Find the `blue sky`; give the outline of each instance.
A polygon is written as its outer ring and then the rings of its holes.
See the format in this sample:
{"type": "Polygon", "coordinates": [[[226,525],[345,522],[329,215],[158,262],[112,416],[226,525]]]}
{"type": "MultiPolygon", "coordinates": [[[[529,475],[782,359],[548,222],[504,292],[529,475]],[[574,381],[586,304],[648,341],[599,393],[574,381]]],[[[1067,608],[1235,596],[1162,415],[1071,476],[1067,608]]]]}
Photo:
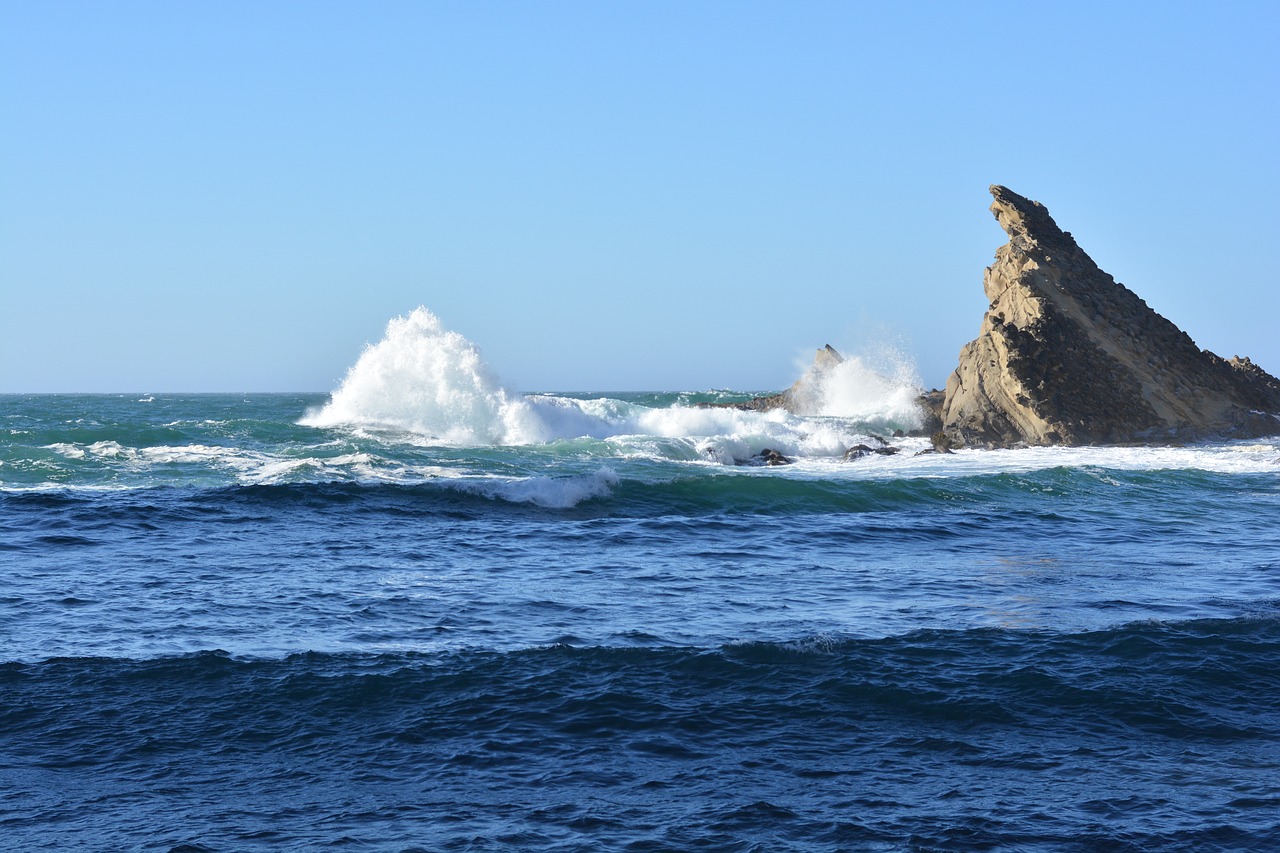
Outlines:
{"type": "Polygon", "coordinates": [[[0,391],[181,391],[330,390],[389,319],[422,304],[479,345],[496,374],[521,390],[771,389],[790,384],[798,356],[826,343],[855,351],[889,342],[913,352],[925,385],[941,386],[985,310],[981,272],[1005,237],[986,210],[993,181],[1043,202],[1098,263],[1208,348],[1280,371],[1276,196],[1280,195],[1280,13],[1276,4],[1094,3],[1057,4],[825,3],[0,2],[0,391]]]}

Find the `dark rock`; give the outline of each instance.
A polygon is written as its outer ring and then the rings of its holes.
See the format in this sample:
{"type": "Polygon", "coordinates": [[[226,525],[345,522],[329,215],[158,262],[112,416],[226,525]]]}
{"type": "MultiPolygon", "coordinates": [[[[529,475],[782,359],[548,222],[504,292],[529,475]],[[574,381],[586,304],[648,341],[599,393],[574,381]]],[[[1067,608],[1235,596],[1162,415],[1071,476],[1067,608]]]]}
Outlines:
{"type": "Polygon", "coordinates": [[[786,457],[781,453],[772,449],[764,449],[760,453],[753,457],[754,464],[759,464],[771,466],[785,465],[792,464],[792,460],[786,457]]]}
{"type": "Polygon", "coordinates": [[[952,438],[942,431],[938,431],[931,436],[933,450],[938,453],[952,453],[956,446],[952,438]]]}
{"type": "Polygon", "coordinates": [[[921,396],[919,400],[923,413],[923,422],[920,428],[912,432],[919,435],[929,435],[942,429],[942,411],[945,401],[945,390],[933,389],[921,396]]]}
{"type": "MultiPolygon", "coordinates": [[[[876,447],[872,447],[865,444],[860,444],[846,450],[843,456],[843,461],[851,461],[872,455],[880,455],[887,456],[897,454],[901,449],[897,447],[886,445],[876,447]]],[[[878,438],[873,435],[872,438],[878,438]]]]}

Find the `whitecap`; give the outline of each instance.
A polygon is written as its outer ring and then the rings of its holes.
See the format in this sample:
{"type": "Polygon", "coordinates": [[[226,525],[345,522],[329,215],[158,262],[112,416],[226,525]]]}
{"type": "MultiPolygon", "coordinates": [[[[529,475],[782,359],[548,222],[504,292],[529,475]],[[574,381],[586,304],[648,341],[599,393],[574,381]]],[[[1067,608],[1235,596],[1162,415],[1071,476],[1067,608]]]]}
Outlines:
{"type": "Polygon", "coordinates": [[[589,474],[566,477],[553,477],[541,476],[515,479],[497,478],[452,481],[448,486],[457,490],[493,499],[498,499],[515,503],[529,503],[546,508],[569,509],[584,501],[609,495],[621,479],[612,468],[605,466],[589,474]]]}
{"type": "Polygon", "coordinates": [[[444,328],[440,320],[423,306],[406,316],[391,319],[381,342],[367,346],[327,404],[301,418],[301,425],[350,429],[359,437],[407,433],[411,443],[446,445],[532,445],[585,438],[615,441],[624,451],[642,444],[683,457],[696,442],[695,458],[719,459],[729,464],[771,448],[789,455],[841,455],[849,447],[866,441],[868,429],[909,428],[919,424],[918,383],[912,363],[904,357],[886,362],[892,369],[886,373],[867,359],[852,357],[814,382],[813,417],[802,417],[780,410],[766,412],[680,405],[653,408],[606,397],[584,399],[546,394],[521,395],[503,387],[470,340],[444,328]],[[654,444],[653,438],[672,440],[654,444]]]}

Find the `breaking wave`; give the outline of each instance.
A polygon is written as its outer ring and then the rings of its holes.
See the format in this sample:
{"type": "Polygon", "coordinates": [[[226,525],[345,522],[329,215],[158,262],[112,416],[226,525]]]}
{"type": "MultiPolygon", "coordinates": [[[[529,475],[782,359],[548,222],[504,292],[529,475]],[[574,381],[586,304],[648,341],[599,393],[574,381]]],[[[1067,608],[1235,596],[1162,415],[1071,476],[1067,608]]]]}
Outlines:
{"type": "Polygon", "coordinates": [[[917,399],[924,389],[914,362],[902,349],[882,347],[863,355],[854,355],[834,364],[816,363],[808,367],[798,385],[795,404],[803,415],[848,418],[866,422],[897,422],[916,428],[922,425],[917,399]]]}
{"type": "Polygon", "coordinates": [[[461,335],[443,328],[438,318],[421,306],[408,316],[391,319],[381,342],[366,347],[324,409],[308,415],[301,423],[313,426],[354,425],[395,428],[435,437],[449,444],[487,444],[528,443],[511,440],[538,426],[526,401],[503,388],[482,360],[478,347],[461,335]]]}
{"type": "Polygon", "coordinates": [[[450,446],[543,444],[561,440],[642,437],[691,440],[695,456],[727,464],[770,448],[796,455],[838,455],[867,438],[867,431],[888,432],[920,426],[919,382],[910,360],[899,353],[882,365],[856,356],[818,375],[805,376],[811,394],[805,398],[801,417],[783,411],[759,412],[676,404],[654,407],[608,398],[585,399],[545,394],[524,395],[507,389],[484,361],[477,346],[458,333],[445,329],[440,320],[423,306],[406,316],[392,319],[381,342],[367,346],[327,404],[300,420],[301,425],[403,431],[450,446]]]}

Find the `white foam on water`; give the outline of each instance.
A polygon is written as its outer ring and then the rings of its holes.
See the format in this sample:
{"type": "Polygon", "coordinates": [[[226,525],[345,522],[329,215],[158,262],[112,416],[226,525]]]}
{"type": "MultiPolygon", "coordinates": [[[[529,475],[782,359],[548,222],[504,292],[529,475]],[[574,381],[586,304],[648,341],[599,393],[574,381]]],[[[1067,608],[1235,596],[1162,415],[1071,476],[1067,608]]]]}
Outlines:
{"type": "MultiPolygon", "coordinates": [[[[915,455],[930,446],[926,439],[894,439],[901,450],[896,456],[871,455],[848,463],[839,462],[847,449],[861,444],[877,447],[876,437],[923,425],[917,400],[922,388],[913,360],[894,346],[873,347],[824,369],[809,368],[801,385],[810,391],[801,401],[801,416],[781,410],[764,412],[676,405],[657,409],[610,398],[580,399],[545,394],[521,395],[503,387],[471,341],[448,329],[427,309],[422,307],[389,321],[383,340],[366,347],[326,406],[303,417],[302,425],[345,428],[354,436],[391,444],[469,446],[491,445],[523,446],[585,441],[583,454],[732,465],[773,449],[799,462],[792,470],[799,475],[946,477],[1088,466],[1126,470],[1189,469],[1228,472],[1276,471],[1278,450],[1274,443],[1241,443],[1171,448],[1039,448],[915,455]]],[[[482,487],[509,491],[493,496],[558,506],[557,490],[578,488],[558,479],[535,478],[482,487]]],[[[368,479],[403,481],[414,477],[412,468],[393,471],[366,463],[346,469],[368,479]]]]}
{"type": "Polygon", "coordinates": [[[401,482],[402,478],[384,475],[378,469],[379,458],[367,453],[353,453],[332,457],[261,457],[254,466],[243,469],[237,478],[240,483],[247,485],[270,485],[303,481],[307,482],[352,480],[367,482],[401,482]]]}
{"type": "Polygon", "coordinates": [[[529,503],[546,508],[569,509],[586,500],[609,495],[621,480],[612,468],[602,467],[590,474],[566,477],[553,477],[541,476],[517,479],[493,478],[448,481],[445,485],[456,490],[489,498],[516,503],[529,503]]]}
{"type": "Polygon", "coordinates": [[[505,388],[481,358],[479,348],[462,336],[444,328],[438,318],[422,306],[407,316],[391,319],[381,342],[366,347],[326,406],[307,414],[299,423],[307,426],[400,431],[443,445],[533,445],[580,438],[609,439],[626,452],[643,444],[650,448],[663,446],[645,439],[687,440],[696,457],[733,462],[771,448],[787,454],[836,455],[865,440],[866,425],[858,426],[854,420],[911,427],[919,422],[918,384],[911,361],[901,356],[880,360],[891,367],[889,373],[860,358],[850,359],[822,378],[812,414],[844,421],[817,422],[781,411],[759,412],[680,406],[656,409],[609,398],[583,400],[551,395],[520,395],[505,388]]]}
{"type": "MultiPolygon", "coordinates": [[[[304,459],[276,459],[241,473],[237,479],[244,485],[269,485],[285,483],[295,479],[300,479],[298,475],[311,473],[322,469],[322,465],[318,460],[308,458],[304,459]]],[[[313,479],[308,477],[302,479],[313,479]]]]}
{"type": "Polygon", "coordinates": [[[527,432],[538,433],[540,426],[527,401],[504,388],[485,365],[477,347],[460,334],[444,329],[438,318],[421,306],[406,317],[396,317],[389,322],[383,340],[366,347],[326,406],[299,421],[304,425],[323,427],[346,425],[398,429],[431,436],[447,444],[519,444],[527,432]]]}
{"type": "Polygon", "coordinates": [[[894,440],[904,449],[894,457],[873,455],[845,463],[829,458],[801,459],[788,470],[799,476],[893,479],[910,477],[947,478],[1005,474],[1023,474],[1059,468],[1129,471],[1197,471],[1226,474],[1280,474],[1280,443],[1236,442],[1170,447],[1034,447],[992,450],[966,449],[949,454],[916,454],[930,446],[925,439],[894,440]]]}
{"type": "Polygon", "coordinates": [[[268,454],[241,448],[192,444],[177,446],[163,445],[136,450],[128,449],[138,461],[150,464],[198,464],[242,470],[251,468],[273,458],[268,454]]]}
{"type": "Polygon", "coordinates": [[[115,493],[126,492],[139,488],[135,485],[114,483],[106,484],[70,484],[63,482],[46,481],[48,482],[22,485],[14,484],[0,485],[0,492],[16,494],[23,493],[59,493],[64,492],[93,494],[100,493],[115,493]]]}
{"type": "Polygon", "coordinates": [[[132,459],[137,457],[138,450],[130,447],[125,447],[114,440],[93,442],[85,448],[87,454],[99,458],[132,459]]]}
{"type": "Polygon", "coordinates": [[[186,445],[160,445],[138,448],[124,445],[112,440],[84,444],[58,443],[44,446],[67,459],[95,461],[133,471],[144,471],[158,466],[179,465],[199,465],[208,468],[220,468],[235,471],[248,471],[273,462],[277,457],[267,453],[235,447],[196,444],[186,445]]]}
{"type": "Polygon", "coordinates": [[[837,364],[810,364],[803,373],[795,400],[798,411],[805,415],[849,418],[866,423],[893,424],[896,428],[915,429],[923,425],[922,413],[917,400],[924,390],[914,360],[899,348],[882,343],[868,348],[865,352],[849,356],[837,364]]]}

